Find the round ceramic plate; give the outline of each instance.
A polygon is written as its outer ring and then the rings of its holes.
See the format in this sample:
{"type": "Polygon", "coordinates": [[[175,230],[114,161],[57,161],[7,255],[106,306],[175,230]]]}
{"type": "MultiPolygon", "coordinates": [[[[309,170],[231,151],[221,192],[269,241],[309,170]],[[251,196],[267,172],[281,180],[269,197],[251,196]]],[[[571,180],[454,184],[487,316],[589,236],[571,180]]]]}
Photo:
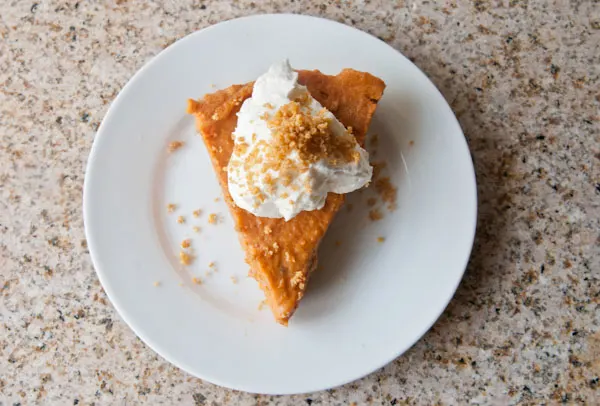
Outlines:
{"type": "Polygon", "coordinates": [[[433,84],[405,57],[381,41],[361,31],[323,19],[293,15],[262,15],[224,22],[195,33],[173,44],[140,70],[115,99],[98,132],[89,159],[84,188],[84,216],[89,247],[96,270],[107,295],[125,321],[145,343],[169,361],[193,375],[222,386],[251,392],[285,394],[315,391],[347,383],[380,368],[407,350],[428,330],[445,308],[461,279],[470,254],[476,223],[476,189],[474,172],[467,144],[453,113],[433,84]],[[263,296],[253,279],[248,278],[241,248],[202,140],[195,132],[194,118],[185,114],[186,101],[231,85],[253,81],[273,63],[287,57],[297,69],[317,69],[332,75],[347,67],[369,72],[383,79],[388,84],[369,131],[378,140],[367,144],[374,162],[386,162],[383,172],[397,188],[396,210],[391,210],[377,198],[375,206],[368,206],[376,195],[373,190],[351,193],[327,234],[319,250],[320,264],[310,281],[306,295],[287,328],[276,324],[269,310],[260,306],[263,296]],[[182,239],[190,238],[195,258],[190,266],[181,266],[178,256],[182,239]],[[184,146],[171,154],[166,152],[170,141],[184,141],[184,146]],[[384,218],[373,222],[368,213],[376,208],[384,218]],[[218,224],[209,224],[209,213],[218,214],[218,224]],[[169,203],[177,206],[172,214],[166,209],[169,203]]]}

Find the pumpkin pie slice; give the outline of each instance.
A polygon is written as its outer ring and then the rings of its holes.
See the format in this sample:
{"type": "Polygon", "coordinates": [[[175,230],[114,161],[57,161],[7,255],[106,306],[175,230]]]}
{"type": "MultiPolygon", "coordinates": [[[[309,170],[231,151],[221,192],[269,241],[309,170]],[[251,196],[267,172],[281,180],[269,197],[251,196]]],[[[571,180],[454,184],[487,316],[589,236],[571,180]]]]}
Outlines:
{"type": "MultiPolygon", "coordinates": [[[[286,326],[306,290],[308,278],[317,265],[317,251],[320,243],[335,215],[344,202],[344,195],[329,193],[323,209],[302,212],[288,221],[281,218],[259,217],[237,206],[230,196],[226,169],[233,151],[234,143],[232,135],[237,123],[237,114],[243,102],[252,95],[254,82],[242,85],[234,85],[206,96],[198,101],[189,99],[187,113],[195,115],[197,127],[205,143],[233,218],[250,270],[249,274],[258,281],[277,322],[286,326]]],[[[351,127],[359,144],[363,146],[369,125],[385,86],[383,81],[370,74],[345,68],[340,74],[333,76],[326,75],[318,71],[299,71],[298,82],[307,87],[313,97],[336,116],[346,127],[351,127]]]]}

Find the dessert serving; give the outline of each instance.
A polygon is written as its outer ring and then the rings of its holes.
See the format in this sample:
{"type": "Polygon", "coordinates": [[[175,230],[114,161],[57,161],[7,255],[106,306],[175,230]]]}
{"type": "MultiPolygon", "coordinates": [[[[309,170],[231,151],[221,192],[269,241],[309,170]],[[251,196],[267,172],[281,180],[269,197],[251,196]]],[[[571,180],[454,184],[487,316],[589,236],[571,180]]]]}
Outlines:
{"type": "Polygon", "coordinates": [[[304,294],[310,274],[316,267],[318,246],[333,218],[344,202],[344,195],[368,184],[373,174],[367,153],[363,148],[367,130],[385,86],[384,82],[371,74],[347,69],[332,77],[317,71],[294,71],[286,60],[274,65],[253,83],[234,85],[206,96],[199,100],[189,100],[187,112],[196,116],[197,127],[206,145],[236,226],[250,269],[250,275],[257,280],[277,321],[286,325],[304,294]]]}

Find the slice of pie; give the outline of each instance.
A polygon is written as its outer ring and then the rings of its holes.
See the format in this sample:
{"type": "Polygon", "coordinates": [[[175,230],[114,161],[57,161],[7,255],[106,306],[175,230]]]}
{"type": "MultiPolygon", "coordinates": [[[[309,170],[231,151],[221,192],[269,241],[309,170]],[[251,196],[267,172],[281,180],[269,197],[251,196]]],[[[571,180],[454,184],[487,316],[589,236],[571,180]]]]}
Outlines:
{"type": "MultiPolygon", "coordinates": [[[[250,275],[258,281],[277,322],[286,326],[304,294],[309,276],[317,264],[317,252],[320,242],[344,200],[344,195],[329,193],[324,207],[320,210],[304,211],[287,222],[282,218],[259,217],[239,207],[233,202],[228,189],[228,178],[226,170],[234,145],[232,135],[237,123],[237,114],[242,103],[253,94],[253,82],[243,85],[234,85],[206,96],[199,101],[189,100],[187,112],[195,115],[198,129],[204,140],[233,218],[250,268],[250,275]]],[[[307,87],[313,97],[336,116],[346,127],[352,127],[353,133],[360,145],[364,145],[367,130],[385,86],[383,81],[369,74],[350,69],[346,69],[336,76],[330,76],[317,71],[299,71],[298,82],[307,87]]]]}

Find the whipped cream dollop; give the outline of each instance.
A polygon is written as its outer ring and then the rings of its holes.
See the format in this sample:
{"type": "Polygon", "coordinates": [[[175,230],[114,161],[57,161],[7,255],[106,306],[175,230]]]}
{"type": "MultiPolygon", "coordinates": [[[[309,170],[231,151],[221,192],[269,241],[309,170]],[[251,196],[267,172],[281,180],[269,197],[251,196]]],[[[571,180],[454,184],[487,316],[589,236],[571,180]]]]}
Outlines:
{"type": "Polygon", "coordinates": [[[257,216],[289,220],[301,212],[320,209],[324,206],[328,192],[344,194],[361,188],[371,180],[372,172],[367,152],[359,146],[351,132],[317,101],[311,96],[306,87],[298,84],[298,73],[293,70],[288,61],[284,60],[271,66],[268,71],[256,80],[251,98],[245,100],[238,114],[237,127],[233,133],[234,149],[227,168],[229,192],[235,204],[257,216]]]}

